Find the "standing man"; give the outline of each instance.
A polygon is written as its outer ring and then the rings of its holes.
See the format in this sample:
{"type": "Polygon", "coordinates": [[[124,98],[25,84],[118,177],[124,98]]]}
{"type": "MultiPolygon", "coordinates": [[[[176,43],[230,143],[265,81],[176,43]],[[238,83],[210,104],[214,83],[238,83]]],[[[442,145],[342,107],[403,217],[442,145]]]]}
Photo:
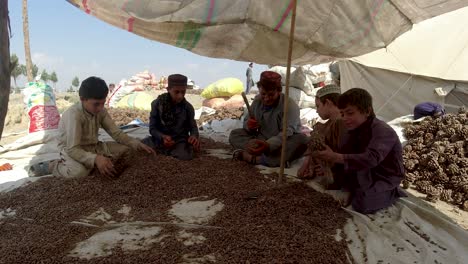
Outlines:
{"type": "Polygon", "coordinates": [[[246,88],[245,93],[248,94],[249,94],[251,88],[254,86],[254,82],[252,76],[253,72],[252,74],[253,62],[249,63],[249,66],[246,71],[246,88]]]}

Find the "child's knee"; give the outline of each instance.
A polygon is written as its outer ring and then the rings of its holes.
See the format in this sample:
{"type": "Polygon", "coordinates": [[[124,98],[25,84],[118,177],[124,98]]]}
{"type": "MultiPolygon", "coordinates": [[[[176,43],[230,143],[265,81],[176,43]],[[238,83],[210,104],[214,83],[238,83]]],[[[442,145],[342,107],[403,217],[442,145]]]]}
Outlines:
{"type": "Polygon", "coordinates": [[[63,163],[59,163],[53,170],[52,174],[55,176],[59,177],[72,178],[79,178],[88,176],[91,170],[86,168],[86,167],[81,164],[77,164],[73,166],[67,166],[63,163]]]}

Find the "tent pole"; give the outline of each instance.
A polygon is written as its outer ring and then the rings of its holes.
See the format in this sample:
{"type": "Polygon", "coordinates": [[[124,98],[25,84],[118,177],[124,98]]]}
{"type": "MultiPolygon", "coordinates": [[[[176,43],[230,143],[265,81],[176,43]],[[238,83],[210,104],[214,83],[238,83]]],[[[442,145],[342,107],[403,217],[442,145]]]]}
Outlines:
{"type": "Polygon", "coordinates": [[[0,0],[0,138],[1,140],[5,120],[8,109],[9,98],[10,94],[10,76],[11,72],[10,65],[10,28],[8,8],[8,0],[0,0]]]}
{"type": "Polygon", "coordinates": [[[294,36],[295,28],[296,12],[297,0],[292,0],[293,7],[292,11],[290,31],[289,37],[288,58],[287,64],[286,83],[285,91],[284,96],[285,100],[284,101],[284,106],[282,123],[282,143],[281,156],[280,171],[275,185],[280,185],[283,183],[285,162],[286,144],[287,137],[288,119],[287,121],[288,114],[289,90],[290,76],[292,55],[294,36]]]}

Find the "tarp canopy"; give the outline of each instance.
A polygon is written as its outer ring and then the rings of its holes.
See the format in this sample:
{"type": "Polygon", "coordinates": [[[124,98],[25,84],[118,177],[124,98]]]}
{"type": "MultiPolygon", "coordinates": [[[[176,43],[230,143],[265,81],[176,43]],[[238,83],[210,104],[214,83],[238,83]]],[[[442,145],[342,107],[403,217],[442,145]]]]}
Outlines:
{"type": "Polygon", "coordinates": [[[422,22],[414,26],[412,30],[405,33],[394,41],[385,49],[381,49],[371,53],[351,59],[354,61],[366,66],[390,70],[405,73],[436,78],[440,79],[462,81],[468,82],[468,74],[467,70],[468,66],[468,7],[465,7],[422,22]]]}
{"type": "MultiPolygon", "coordinates": [[[[110,0],[103,1],[90,0],[67,0],[85,12],[113,25],[149,39],[186,49],[204,56],[256,62],[261,64],[280,65],[286,63],[291,14],[294,1],[248,0],[110,0]]],[[[463,7],[468,5],[468,0],[351,0],[343,1],[299,0],[297,4],[297,12],[292,63],[297,65],[324,62],[336,58],[345,58],[358,56],[385,47],[397,37],[410,29],[414,23],[463,7]]]]}

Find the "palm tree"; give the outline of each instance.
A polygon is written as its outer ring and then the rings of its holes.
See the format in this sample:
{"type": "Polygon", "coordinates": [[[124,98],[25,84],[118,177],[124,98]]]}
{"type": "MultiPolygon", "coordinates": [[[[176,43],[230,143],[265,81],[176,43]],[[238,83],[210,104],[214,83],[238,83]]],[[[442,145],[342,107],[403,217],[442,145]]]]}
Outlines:
{"type": "Polygon", "coordinates": [[[8,5],[8,1],[4,0],[0,1],[0,138],[1,138],[4,126],[4,123],[7,112],[9,99],[11,78],[10,75],[11,68],[10,61],[10,45],[9,26],[8,5]]]}
{"type": "Polygon", "coordinates": [[[46,82],[49,81],[50,77],[46,70],[44,68],[41,74],[41,80],[45,81],[44,82],[44,83],[48,83],[46,82]]]}
{"type": "Polygon", "coordinates": [[[23,17],[23,30],[24,36],[25,56],[26,62],[27,76],[28,82],[32,82],[34,77],[33,74],[32,67],[32,62],[30,49],[29,28],[28,19],[28,15],[27,0],[23,0],[23,11],[22,9],[23,17]]]}
{"type": "Polygon", "coordinates": [[[56,75],[55,71],[51,73],[50,76],[49,80],[54,83],[54,89],[56,89],[56,84],[58,81],[57,75],[56,75]]]}
{"type": "Polygon", "coordinates": [[[15,55],[17,54],[12,54],[10,58],[10,67],[11,77],[12,77],[14,81],[15,87],[17,86],[16,80],[21,74],[22,76],[22,66],[23,65],[19,64],[18,57],[15,55]]]}

